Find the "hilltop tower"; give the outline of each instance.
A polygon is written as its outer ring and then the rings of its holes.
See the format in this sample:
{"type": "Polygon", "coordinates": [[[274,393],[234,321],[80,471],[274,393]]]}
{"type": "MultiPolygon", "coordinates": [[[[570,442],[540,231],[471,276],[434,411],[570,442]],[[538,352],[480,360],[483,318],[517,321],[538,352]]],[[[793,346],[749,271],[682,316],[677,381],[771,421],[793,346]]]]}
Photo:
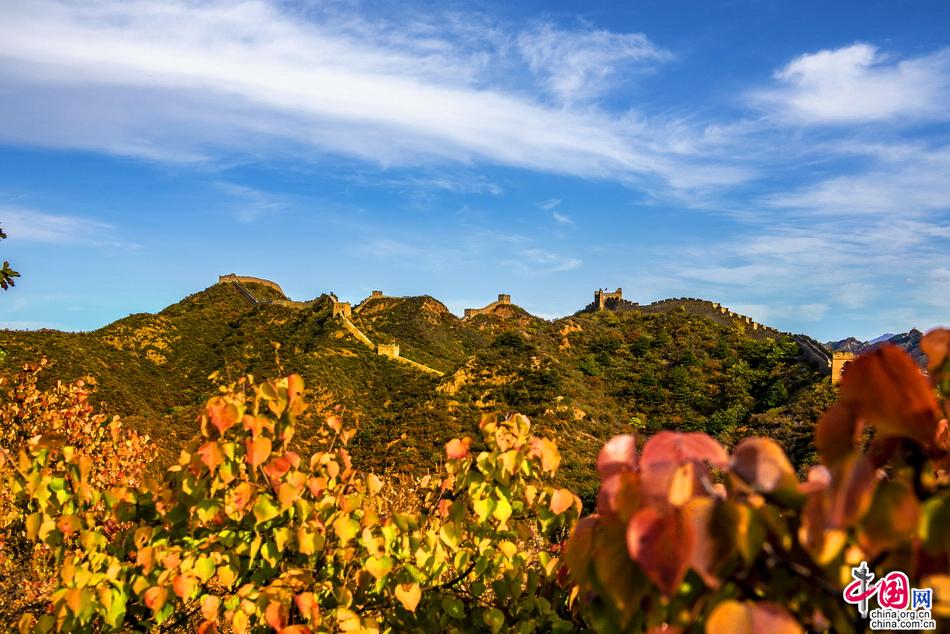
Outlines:
{"type": "Polygon", "coordinates": [[[607,306],[608,302],[619,302],[623,300],[622,292],[622,288],[618,288],[613,292],[609,292],[605,289],[599,289],[594,292],[594,303],[596,304],[598,312],[604,310],[607,306]]]}
{"type": "Polygon", "coordinates": [[[833,354],[831,370],[831,380],[833,385],[836,385],[840,383],[847,368],[857,356],[855,353],[849,352],[834,352],[833,354]]]}

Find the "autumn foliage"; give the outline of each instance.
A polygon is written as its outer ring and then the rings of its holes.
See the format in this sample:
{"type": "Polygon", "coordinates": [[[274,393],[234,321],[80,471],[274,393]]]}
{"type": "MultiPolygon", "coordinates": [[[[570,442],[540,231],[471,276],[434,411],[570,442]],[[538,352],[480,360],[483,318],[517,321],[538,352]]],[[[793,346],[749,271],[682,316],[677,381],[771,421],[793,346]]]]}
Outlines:
{"type": "Polygon", "coordinates": [[[642,631],[651,628],[739,632],[863,631],[854,608],[842,601],[842,588],[851,581],[850,568],[866,560],[875,570],[903,570],[918,586],[935,588],[935,616],[950,617],[950,577],[948,573],[950,510],[949,441],[946,405],[941,406],[934,388],[946,389],[950,376],[949,331],[934,331],[922,342],[929,359],[930,383],[904,351],[888,344],[856,360],[843,377],[838,402],[817,424],[815,440],[821,459],[802,483],[779,445],[769,438],[744,438],[730,453],[704,433],[661,432],[646,441],[640,452],[634,436],[617,436],[603,447],[596,463],[602,478],[596,514],[580,520],[566,548],[565,561],[579,590],[577,606],[594,628],[605,631],[642,631]]]}
{"type": "Polygon", "coordinates": [[[55,551],[57,564],[49,609],[23,614],[20,629],[43,631],[121,631],[159,626],[204,632],[418,631],[463,630],[507,631],[520,622],[551,631],[572,629],[559,613],[556,550],[580,512],[580,502],[571,492],[542,484],[558,467],[559,457],[552,442],[532,437],[527,419],[517,414],[504,420],[486,416],[481,425],[487,451],[473,452],[471,438],[450,442],[443,475],[420,481],[418,513],[383,512],[381,479],[353,468],[346,446],[354,433],[339,416],[330,416],[319,430],[321,448],[307,459],[291,451],[296,422],[306,408],[299,376],[254,384],[249,376],[209,400],[200,421],[201,441],[159,480],[138,485],[96,486],[86,460],[63,440],[42,434],[29,442],[9,473],[28,536],[55,551]],[[67,539],[78,539],[79,548],[68,546],[67,539]]]}
{"type": "Polygon", "coordinates": [[[801,482],[781,447],[769,438],[745,438],[729,451],[705,433],[664,431],[644,440],[626,434],[606,442],[596,459],[601,481],[595,513],[580,520],[581,500],[552,480],[561,460],[553,441],[533,436],[525,416],[484,417],[481,439],[459,438],[446,443],[443,469],[404,488],[355,467],[346,448],[355,434],[340,412],[321,422],[315,454],[303,457],[292,450],[296,427],[307,407],[302,380],[297,375],[258,383],[246,376],[208,401],[198,422],[199,438],[159,480],[141,479],[148,441],[91,412],[83,383],[42,392],[29,372],[9,390],[0,408],[5,489],[3,540],[43,552],[42,586],[32,601],[18,607],[21,631],[122,631],[277,632],[289,634],[323,631],[668,631],[755,632],[850,631],[864,627],[840,595],[852,567],[865,560],[876,570],[902,570],[919,586],[935,588],[934,615],[950,617],[950,474],[950,440],[944,396],[950,387],[950,331],[934,331],[921,342],[929,360],[929,381],[903,351],[887,345],[855,361],[844,376],[837,404],[819,421],[814,441],[822,461],[801,482]],[[392,503],[394,494],[415,498],[392,503]]]}

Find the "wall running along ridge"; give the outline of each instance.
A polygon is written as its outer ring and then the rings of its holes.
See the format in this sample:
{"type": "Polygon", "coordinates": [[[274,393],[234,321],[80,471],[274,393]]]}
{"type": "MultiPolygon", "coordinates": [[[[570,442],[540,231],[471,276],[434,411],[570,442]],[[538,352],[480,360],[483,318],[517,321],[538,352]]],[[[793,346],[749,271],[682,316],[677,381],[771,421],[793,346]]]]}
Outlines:
{"type": "Polygon", "coordinates": [[[501,305],[511,305],[510,294],[499,294],[497,301],[493,302],[482,308],[465,308],[463,320],[469,319],[477,315],[490,313],[497,307],[501,305]]]}
{"type": "MultiPolygon", "coordinates": [[[[444,376],[443,372],[401,356],[398,344],[374,344],[351,320],[353,312],[350,302],[339,302],[334,294],[333,296],[332,317],[340,319],[345,330],[366,346],[378,354],[418,370],[437,376],[444,376]]],[[[297,309],[302,309],[313,305],[316,300],[305,302],[297,302],[289,300],[270,300],[262,301],[256,298],[243,284],[248,283],[261,284],[277,290],[283,295],[283,291],[277,283],[260,278],[230,274],[219,276],[218,284],[231,284],[247,299],[253,304],[272,304],[297,309]]],[[[373,291],[371,295],[357,307],[356,312],[370,300],[384,297],[381,291],[373,291]]]]}

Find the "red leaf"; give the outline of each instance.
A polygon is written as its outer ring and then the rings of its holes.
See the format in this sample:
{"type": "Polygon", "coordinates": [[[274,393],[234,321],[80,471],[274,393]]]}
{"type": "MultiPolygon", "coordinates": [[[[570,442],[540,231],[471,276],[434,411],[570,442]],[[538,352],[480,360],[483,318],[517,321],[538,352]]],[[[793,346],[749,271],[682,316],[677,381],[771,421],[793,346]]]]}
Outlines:
{"type": "Polygon", "coordinates": [[[933,373],[940,368],[950,355],[950,329],[943,328],[939,328],[930,331],[921,338],[920,345],[921,349],[927,357],[928,363],[928,372],[933,373]]]}
{"type": "Polygon", "coordinates": [[[602,481],[598,495],[597,504],[598,512],[605,515],[616,515],[626,522],[640,506],[640,479],[637,473],[625,471],[621,471],[605,477],[602,481]]]}
{"type": "Polygon", "coordinates": [[[863,454],[855,453],[840,462],[832,471],[832,484],[827,494],[831,496],[828,519],[830,528],[848,528],[861,519],[870,507],[876,484],[875,472],[868,457],[863,454]]]}
{"type": "Polygon", "coordinates": [[[779,490],[788,490],[795,489],[798,482],[794,469],[781,447],[776,442],[766,438],[745,438],[734,450],[732,460],[732,470],[758,491],[767,493],[779,490]]]}
{"type": "Polygon", "coordinates": [[[853,452],[864,429],[864,423],[858,417],[853,407],[840,404],[836,404],[824,413],[817,424],[815,431],[815,445],[824,462],[832,465],[853,452]]]}
{"type": "Polygon", "coordinates": [[[458,460],[466,458],[470,456],[470,448],[472,441],[472,439],[468,437],[460,439],[457,438],[449,441],[445,446],[446,453],[449,460],[458,460]]]}
{"type": "Polygon", "coordinates": [[[939,408],[932,388],[910,356],[903,349],[891,344],[885,344],[872,352],[861,356],[852,363],[842,380],[839,399],[842,404],[854,407],[858,414],[875,427],[878,437],[898,437],[909,438],[926,447],[934,442],[939,417],[939,408]]]}
{"type": "Polygon", "coordinates": [[[630,521],[627,528],[626,539],[629,554],[641,567],[654,584],[668,597],[676,593],[682,583],[689,566],[695,540],[692,524],[685,519],[680,509],[670,508],[661,511],[653,507],[646,507],[639,510],[630,521]]]}
{"type": "Polygon", "coordinates": [[[718,442],[703,432],[683,432],[662,431],[649,439],[644,447],[640,462],[641,471],[648,469],[651,465],[668,462],[679,464],[690,462],[700,463],[707,462],[718,468],[726,468],[729,462],[727,453],[718,442]]]}
{"type": "Polygon", "coordinates": [[[602,447],[597,458],[597,469],[603,478],[619,471],[634,471],[637,467],[637,460],[636,437],[628,434],[615,436],[602,447]]]}

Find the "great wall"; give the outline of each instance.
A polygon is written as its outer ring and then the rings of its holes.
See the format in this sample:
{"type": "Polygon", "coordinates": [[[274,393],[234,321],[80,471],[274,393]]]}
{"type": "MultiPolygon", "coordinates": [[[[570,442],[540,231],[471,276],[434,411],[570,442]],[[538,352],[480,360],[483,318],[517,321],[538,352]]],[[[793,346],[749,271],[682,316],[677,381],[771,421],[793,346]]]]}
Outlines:
{"type": "MultiPolygon", "coordinates": [[[[610,311],[619,312],[634,310],[645,312],[668,312],[672,309],[680,308],[711,319],[725,325],[738,326],[754,337],[785,335],[797,343],[804,358],[814,364],[821,372],[831,375],[832,384],[838,383],[846,367],[855,358],[852,353],[838,352],[830,353],[820,344],[806,335],[786,333],[757,322],[750,317],[735,312],[719,303],[696,298],[686,297],[666,299],[643,305],[624,299],[621,287],[612,292],[600,288],[594,292],[594,301],[583,310],[590,312],[610,311]]],[[[375,290],[354,308],[349,302],[340,302],[332,293],[332,317],[340,320],[345,330],[364,345],[380,355],[423,372],[443,377],[442,372],[402,356],[398,343],[376,344],[353,322],[353,314],[357,315],[370,303],[387,297],[381,291],[375,290]]],[[[288,300],[280,286],[274,282],[261,278],[232,274],[219,276],[218,284],[232,284],[251,304],[270,304],[299,309],[304,309],[313,305],[316,300],[301,302],[288,300]],[[277,291],[284,299],[259,300],[244,284],[259,284],[277,291]]],[[[497,300],[481,308],[465,308],[462,320],[470,320],[476,316],[489,314],[498,307],[512,304],[510,294],[499,294],[497,300]]]]}
{"type": "MultiPolygon", "coordinates": [[[[344,329],[361,343],[380,355],[423,372],[442,377],[444,373],[435,369],[402,356],[401,357],[399,344],[376,344],[351,320],[354,310],[349,302],[340,302],[335,295],[329,294],[332,301],[332,318],[339,319],[344,329]]],[[[302,302],[287,300],[259,300],[244,284],[261,284],[279,292],[282,296],[286,297],[279,285],[271,281],[260,278],[231,274],[219,276],[218,284],[231,284],[247,299],[253,304],[269,304],[298,309],[311,307],[317,300],[302,302]]],[[[383,297],[382,291],[373,291],[371,295],[357,306],[356,313],[369,301],[383,297]]]]}

